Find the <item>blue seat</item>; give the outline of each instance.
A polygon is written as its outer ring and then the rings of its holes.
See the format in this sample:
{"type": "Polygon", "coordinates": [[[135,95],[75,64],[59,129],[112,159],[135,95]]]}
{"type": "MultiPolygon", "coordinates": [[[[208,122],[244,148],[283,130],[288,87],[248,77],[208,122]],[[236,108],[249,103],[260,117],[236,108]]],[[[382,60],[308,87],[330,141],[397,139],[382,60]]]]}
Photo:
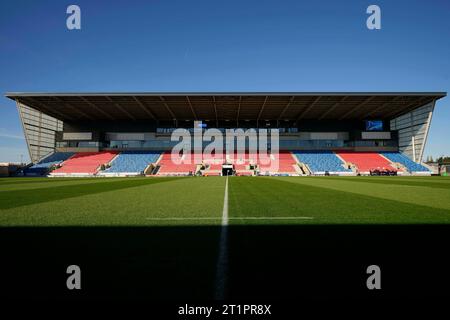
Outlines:
{"type": "Polygon", "coordinates": [[[391,161],[399,163],[406,167],[408,171],[413,172],[430,172],[430,170],[424,166],[411,160],[409,157],[402,153],[396,152],[382,152],[381,155],[382,155],[391,161]]]}
{"type": "Polygon", "coordinates": [[[149,164],[156,162],[161,153],[157,151],[124,151],[119,154],[111,163],[111,167],[105,170],[104,172],[113,173],[142,173],[149,164]]]}
{"type": "Polygon", "coordinates": [[[351,172],[352,170],[344,167],[344,164],[342,160],[336,156],[336,154],[331,151],[294,151],[293,154],[297,157],[299,161],[305,163],[309,167],[311,171],[316,172],[323,172],[327,171],[332,172],[351,172]]]}
{"type": "Polygon", "coordinates": [[[61,163],[71,157],[75,153],[71,152],[56,152],[46,157],[37,163],[30,167],[25,170],[24,173],[26,175],[42,175],[46,174],[51,167],[60,163],[61,163]]]}

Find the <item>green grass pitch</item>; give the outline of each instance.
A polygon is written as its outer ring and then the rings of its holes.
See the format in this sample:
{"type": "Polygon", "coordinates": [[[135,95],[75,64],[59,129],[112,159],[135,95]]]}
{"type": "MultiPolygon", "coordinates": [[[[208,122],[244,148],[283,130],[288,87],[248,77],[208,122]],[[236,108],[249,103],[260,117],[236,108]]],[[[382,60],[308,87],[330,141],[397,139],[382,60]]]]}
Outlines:
{"type": "MultiPolygon", "coordinates": [[[[0,180],[0,226],[126,226],[193,225],[220,225],[222,221],[226,177],[171,177],[167,178],[7,178],[0,180]]],[[[450,223],[450,179],[445,177],[230,177],[228,183],[228,216],[230,225],[237,224],[407,224],[450,223]]]]}

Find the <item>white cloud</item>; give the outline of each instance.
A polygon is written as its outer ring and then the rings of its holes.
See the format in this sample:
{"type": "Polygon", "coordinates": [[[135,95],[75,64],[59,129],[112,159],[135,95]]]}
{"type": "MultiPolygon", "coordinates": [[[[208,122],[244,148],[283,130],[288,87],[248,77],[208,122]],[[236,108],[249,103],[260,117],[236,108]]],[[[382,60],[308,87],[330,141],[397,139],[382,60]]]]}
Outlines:
{"type": "Polygon", "coordinates": [[[1,133],[0,131],[0,137],[3,138],[18,139],[23,140],[26,138],[22,135],[12,134],[5,133],[1,133]]]}

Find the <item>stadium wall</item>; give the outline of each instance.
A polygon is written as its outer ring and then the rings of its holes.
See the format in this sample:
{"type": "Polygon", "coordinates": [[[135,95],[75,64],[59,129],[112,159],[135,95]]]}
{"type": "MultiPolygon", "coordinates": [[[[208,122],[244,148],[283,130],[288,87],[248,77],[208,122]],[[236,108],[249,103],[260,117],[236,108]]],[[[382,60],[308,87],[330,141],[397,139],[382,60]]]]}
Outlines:
{"type": "Polygon", "coordinates": [[[399,151],[404,153],[417,162],[422,162],[423,155],[435,105],[435,101],[427,104],[408,113],[402,115],[394,119],[392,119],[390,124],[391,130],[398,130],[399,151]]]}
{"type": "Polygon", "coordinates": [[[63,131],[63,122],[59,120],[27,106],[22,103],[18,102],[16,104],[24,132],[31,161],[35,163],[49,154],[55,151],[56,132],[63,131]]]}

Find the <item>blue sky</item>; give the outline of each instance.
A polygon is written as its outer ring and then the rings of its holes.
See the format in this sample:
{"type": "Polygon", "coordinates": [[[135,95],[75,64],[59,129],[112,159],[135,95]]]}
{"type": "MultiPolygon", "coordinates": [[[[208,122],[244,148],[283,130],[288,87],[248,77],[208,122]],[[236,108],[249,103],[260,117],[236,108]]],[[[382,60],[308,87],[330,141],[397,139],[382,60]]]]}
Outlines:
{"type": "MultiPolygon", "coordinates": [[[[450,1],[399,1],[395,0],[383,1],[293,1],[257,0],[199,1],[195,0],[99,1],[28,1],[17,0],[0,2],[0,125],[0,161],[19,161],[21,156],[28,157],[19,118],[14,103],[3,97],[3,92],[14,91],[244,91],[448,91],[450,86],[450,1]],[[381,7],[382,30],[371,30],[366,29],[366,9],[372,3],[381,7]],[[81,7],[81,30],[70,31],[66,27],[66,7],[75,3],[81,7]]],[[[444,98],[437,103],[425,156],[450,155],[450,98],[444,98]]]]}

